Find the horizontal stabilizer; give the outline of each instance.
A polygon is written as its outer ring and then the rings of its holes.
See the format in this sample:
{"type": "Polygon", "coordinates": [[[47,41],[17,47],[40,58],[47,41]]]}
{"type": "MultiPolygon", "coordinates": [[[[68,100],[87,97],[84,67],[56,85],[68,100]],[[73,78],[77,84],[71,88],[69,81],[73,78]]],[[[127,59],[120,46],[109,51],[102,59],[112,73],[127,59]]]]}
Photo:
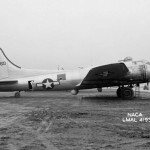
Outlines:
{"type": "Polygon", "coordinates": [[[18,82],[18,80],[8,80],[4,81],[0,81],[0,85],[1,85],[14,84],[18,82]]]}

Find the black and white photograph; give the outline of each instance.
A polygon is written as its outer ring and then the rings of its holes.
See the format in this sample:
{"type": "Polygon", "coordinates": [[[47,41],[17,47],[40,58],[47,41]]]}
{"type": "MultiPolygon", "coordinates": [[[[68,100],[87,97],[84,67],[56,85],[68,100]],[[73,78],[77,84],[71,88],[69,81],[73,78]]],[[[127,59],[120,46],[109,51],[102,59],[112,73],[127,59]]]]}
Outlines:
{"type": "Polygon", "coordinates": [[[0,0],[0,150],[150,150],[150,0],[0,0]]]}

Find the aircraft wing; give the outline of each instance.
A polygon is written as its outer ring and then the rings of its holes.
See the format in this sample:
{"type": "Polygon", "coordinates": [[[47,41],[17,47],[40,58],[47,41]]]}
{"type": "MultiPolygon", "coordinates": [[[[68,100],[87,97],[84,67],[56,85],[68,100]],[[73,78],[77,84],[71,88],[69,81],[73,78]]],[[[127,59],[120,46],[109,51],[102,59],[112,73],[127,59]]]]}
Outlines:
{"type": "Polygon", "coordinates": [[[86,88],[86,87],[88,88],[89,86],[97,88],[101,83],[101,85],[104,84],[109,84],[109,82],[114,81],[121,81],[126,74],[127,74],[129,70],[128,69],[124,63],[113,63],[115,64],[110,64],[97,67],[91,69],[80,84],[76,86],[78,87],[82,89],[82,88],[86,88]]]}

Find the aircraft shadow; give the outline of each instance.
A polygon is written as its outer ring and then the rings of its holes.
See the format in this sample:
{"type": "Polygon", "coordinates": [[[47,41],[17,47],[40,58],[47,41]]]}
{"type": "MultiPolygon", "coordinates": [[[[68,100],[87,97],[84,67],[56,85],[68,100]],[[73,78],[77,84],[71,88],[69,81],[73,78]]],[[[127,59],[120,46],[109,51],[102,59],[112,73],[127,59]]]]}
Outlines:
{"type": "Polygon", "coordinates": [[[145,97],[135,97],[132,99],[126,99],[118,98],[117,96],[113,95],[114,96],[110,95],[112,96],[101,95],[97,96],[98,95],[94,96],[95,95],[91,96],[81,96],[80,99],[82,100],[89,101],[93,102],[91,101],[95,102],[99,102],[106,101],[104,102],[109,101],[142,101],[140,100],[145,101],[149,100],[149,98],[145,97]]]}
{"type": "Polygon", "coordinates": [[[81,96],[81,99],[89,100],[90,99],[95,100],[93,99],[98,100],[122,100],[114,95],[88,95],[86,96],[81,96]]]}

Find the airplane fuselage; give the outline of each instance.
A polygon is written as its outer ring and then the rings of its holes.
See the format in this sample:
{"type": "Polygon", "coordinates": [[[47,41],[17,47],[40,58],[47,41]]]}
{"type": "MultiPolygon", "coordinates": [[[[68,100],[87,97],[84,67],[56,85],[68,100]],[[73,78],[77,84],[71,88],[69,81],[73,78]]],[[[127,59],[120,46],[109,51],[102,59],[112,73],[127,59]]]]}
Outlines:
{"type": "Polygon", "coordinates": [[[133,61],[132,58],[128,57],[118,63],[114,63],[103,65],[97,66],[93,66],[88,68],[82,69],[82,68],[74,70],[41,70],[23,69],[11,62],[5,54],[1,48],[0,51],[0,91],[17,91],[14,96],[19,97],[20,95],[19,91],[48,91],[71,90],[72,95],[76,95],[79,91],[79,90],[97,88],[100,93],[103,87],[109,87],[118,86],[117,96],[123,98],[133,98],[135,92],[131,89],[136,85],[137,86],[141,83],[149,83],[150,79],[150,63],[146,61],[133,61]]]}
{"type": "MultiPolygon", "coordinates": [[[[1,83],[0,90],[1,91],[29,91],[31,90],[36,91],[49,90],[47,91],[58,90],[71,90],[75,88],[83,79],[87,73],[88,71],[87,69],[83,70],[82,69],[63,71],[40,71],[36,73],[35,72],[37,71],[31,70],[23,70],[23,69],[19,71],[18,72],[22,78],[17,78],[18,82],[5,85],[6,84],[1,83]],[[26,74],[26,77],[24,72],[29,72],[26,74]],[[39,75],[39,72],[40,72],[41,75],[39,75]]],[[[12,70],[15,72],[13,78],[17,74],[17,71],[12,70]]]]}
{"type": "MultiPolygon", "coordinates": [[[[57,70],[50,71],[46,70],[45,71],[39,70],[29,70],[25,69],[17,70],[10,70],[10,74],[11,74],[13,79],[16,75],[19,75],[18,82],[4,85],[1,82],[0,91],[31,91],[29,90],[37,91],[48,90],[46,91],[63,90],[69,90],[76,89],[77,87],[83,80],[88,73],[90,69],[91,68],[86,68],[88,69],[66,70],[68,71],[62,70],[59,71],[57,70]]],[[[94,88],[98,88],[110,86],[117,86],[121,84],[126,85],[130,84],[143,83],[148,82],[150,79],[150,65],[146,64],[143,62],[128,62],[130,63],[125,63],[125,64],[129,70],[129,72],[120,80],[111,80],[99,81],[99,84],[97,85],[94,84],[87,86],[87,89],[94,88]],[[108,84],[109,81],[109,86],[108,84]]],[[[105,72],[104,75],[107,76],[107,72],[105,72]]]]}

